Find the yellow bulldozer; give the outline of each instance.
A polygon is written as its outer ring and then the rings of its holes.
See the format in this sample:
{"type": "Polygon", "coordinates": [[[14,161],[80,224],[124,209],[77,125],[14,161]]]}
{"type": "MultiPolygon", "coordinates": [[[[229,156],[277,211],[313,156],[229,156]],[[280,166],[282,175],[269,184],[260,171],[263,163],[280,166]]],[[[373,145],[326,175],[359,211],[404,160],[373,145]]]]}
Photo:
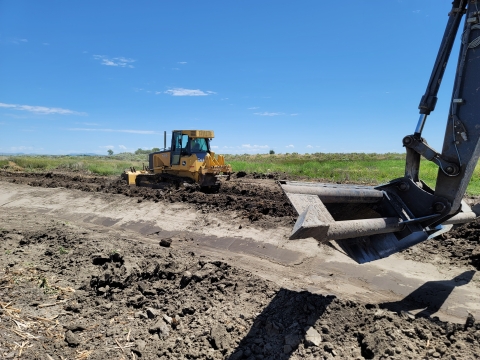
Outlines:
{"type": "Polygon", "coordinates": [[[160,187],[160,184],[185,182],[198,184],[200,187],[209,189],[218,188],[220,184],[219,178],[222,176],[229,176],[232,171],[231,165],[225,164],[224,156],[220,155],[216,158],[215,153],[211,151],[210,142],[214,137],[214,131],[210,130],[176,130],[172,131],[171,146],[167,150],[166,141],[166,131],[164,134],[164,150],[156,152],[150,153],[148,167],[146,166],[141,170],[137,170],[133,168],[123,173],[122,177],[126,180],[129,185],[156,187],[160,187]]]}

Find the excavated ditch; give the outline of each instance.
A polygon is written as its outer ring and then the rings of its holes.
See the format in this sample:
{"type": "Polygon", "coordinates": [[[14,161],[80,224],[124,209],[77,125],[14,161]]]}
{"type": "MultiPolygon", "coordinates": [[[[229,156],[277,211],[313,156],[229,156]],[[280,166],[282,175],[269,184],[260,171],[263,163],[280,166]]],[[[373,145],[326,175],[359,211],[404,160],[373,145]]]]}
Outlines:
{"type": "MultiPolygon", "coordinates": [[[[282,225],[291,226],[295,223],[297,215],[287,198],[275,181],[286,178],[286,174],[248,174],[241,172],[234,174],[230,181],[224,181],[218,193],[210,194],[203,192],[196,185],[187,185],[179,187],[170,186],[163,189],[153,189],[145,187],[130,187],[122,180],[117,177],[94,176],[73,172],[52,172],[40,173],[16,172],[0,170],[0,181],[5,181],[33,186],[52,188],[60,187],[90,192],[121,194],[130,197],[138,198],[138,202],[145,201],[176,203],[188,203],[205,213],[235,211],[259,228],[273,228],[282,225]]],[[[456,228],[438,238],[426,241],[412,248],[403,251],[404,257],[417,261],[465,266],[470,266],[478,270],[480,269],[480,224],[477,220],[468,224],[456,228]]],[[[476,198],[469,198],[468,203],[478,202],[476,198]]]]}
{"type": "Polygon", "coordinates": [[[125,181],[117,177],[91,176],[73,173],[27,173],[0,171],[0,181],[6,181],[33,186],[52,188],[61,187],[89,192],[98,192],[124,195],[137,198],[141,201],[167,202],[172,203],[189,203],[206,213],[211,212],[237,211],[243,216],[260,227],[272,227],[280,221],[288,223],[294,223],[296,216],[295,211],[282,191],[275,183],[271,174],[269,178],[258,174],[246,176],[242,173],[237,174],[231,181],[224,181],[218,193],[204,193],[198,186],[187,184],[179,187],[169,186],[163,189],[154,189],[146,187],[132,187],[127,185],[125,181]],[[265,178],[263,182],[256,179],[265,178]]]}

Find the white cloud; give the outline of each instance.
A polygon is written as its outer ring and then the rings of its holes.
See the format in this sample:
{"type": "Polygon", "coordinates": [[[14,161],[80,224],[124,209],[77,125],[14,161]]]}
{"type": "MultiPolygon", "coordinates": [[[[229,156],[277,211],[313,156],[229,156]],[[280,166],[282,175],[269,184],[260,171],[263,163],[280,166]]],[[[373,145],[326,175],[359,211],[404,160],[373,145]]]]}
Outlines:
{"type": "Polygon", "coordinates": [[[67,109],[59,108],[54,108],[39,106],[12,104],[0,103],[0,108],[8,108],[23,111],[27,111],[38,114],[46,114],[50,115],[50,114],[73,115],[88,115],[83,112],[79,112],[67,109]]]}
{"type": "Polygon", "coordinates": [[[134,68],[134,66],[130,64],[133,63],[137,60],[121,57],[109,58],[104,55],[93,55],[93,59],[100,60],[102,65],[123,67],[134,68]]]}
{"type": "Polygon", "coordinates": [[[158,134],[160,133],[152,130],[128,130],[106,129],[102,129],[82,128],[70,128],[69,131],[76,131],[97,132],[114,132],[127,133],[140,134],[147,135],[154,134],[158,134]]]}
{"type": "Polygon", "coordinates": [[[250,107],[247,109],[251,110],[255,110],[260,108],[258,107],[250,107]]]}
{"type": "Polygon", "coordinates": [[[183,65],[188,63],[185,61],[180,61],[182,62],[178,62],[178,64],[182,64],[183,65]]]}
{"type": "Polygon", "coordinates": [[[287,145],[286,148],[294,148],[294,145],[290,144],[291,145],[287,145]]]}
{"type": "Polygon", "coordinates": [[[212,149],[217,149],[220,147],[216,146],[211,146],[212,149]]]}
{"type": "Polygon", "coordinates": [[[112,145],[108,145],[106,146],[99,146],[100,148],[107,149],[112,149],[116,148],[112,145]]]}
{"type": "Polygon", "coordinates": [[[126,150],[128,148],[126,146],[122,145],[118,145],[119,148],[123,150],[126,150]]]}
{"type": "Polygon", "coordinates": [[[269,146],[267,145],[254,145],[246,144],[242,144],[241,147],[247,149],[262,149],[269,148],[269,146]]]}
{"type": "Polygon", "coordinates": [[[51,45],[49,43],[45,42],[46,43],[41,43],[46,46],[51,45]]]}
{"type": "Polygon", "coordinates": [[[416,10],[412,11],[414,14],[417,14],[421,12],[421,10],[416,10]]]}
{"type": "Polygon", "coordinates": [[[8,42],[15,44],[25,43],[29,41],[28,40],[24,38],[9,38],[11,39],[7,39],[7,43],[8,42]]]}
{"type": "Polygon", "coordinates": [[[313,146],[311,145],[307,145],[306,148],[313,148],[313,146]]]}
{"type": "Polygon", "coordinates": [[[298,113],[293,113],[291,114],[289,115],[291,116],[298,116],[298,113]]]}
{"type": "Polygon", "coordinates": [[[261,113],[254,113],[254,115],[265,116],[271,116],[269,117],[275,116],[279,116],[284,115],[284,113],[274,112],[263,112],[261,113]]]}
{"type": "Polygon", "coordinates": [[[173,88],[175,89],[170,89],[164,92],[164,93],[169,94],[173,96],[207,96],[212,94],[216,94],[215,92],[211,91],[204,91],[197,89],[173,88]]]}

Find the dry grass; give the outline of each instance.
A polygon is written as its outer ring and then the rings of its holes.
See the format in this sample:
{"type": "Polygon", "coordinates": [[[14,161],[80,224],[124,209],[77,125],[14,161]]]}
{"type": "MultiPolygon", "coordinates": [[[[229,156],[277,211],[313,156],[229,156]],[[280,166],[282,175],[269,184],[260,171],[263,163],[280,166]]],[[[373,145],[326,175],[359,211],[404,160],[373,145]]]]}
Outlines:
{"type": "MultiPolygon", "coordinates": [[[[14,358],[21,358],[31,348],[39,348],[46,338],[56,341],[63,341],[64,333],[63,328],[56,319],[59,314],[53,316],[48,318],[35,315],[19,308],[13,301],[8,302],[0,301],[0,356],[4,357],[13,355],[14,358]]],[[[0,271],[0,290],[7,294],[4,298],[9,298],[8,294],[13,292],[22,284],[26,283],[36,287],[45,282],[35,268],[19,269],[12,271],[7,268],[0,271]]],[[[49,287],[65,296],[72,293],[74,290],[70,288],[64,288],[56,286],[49,287]]],[[[54,304],[42,304],[37,306],[37,308],[47,307],[67,302],[68,299],[54,304]]],[[[47,353],[46,357],[51,358],[47,353]]]]}

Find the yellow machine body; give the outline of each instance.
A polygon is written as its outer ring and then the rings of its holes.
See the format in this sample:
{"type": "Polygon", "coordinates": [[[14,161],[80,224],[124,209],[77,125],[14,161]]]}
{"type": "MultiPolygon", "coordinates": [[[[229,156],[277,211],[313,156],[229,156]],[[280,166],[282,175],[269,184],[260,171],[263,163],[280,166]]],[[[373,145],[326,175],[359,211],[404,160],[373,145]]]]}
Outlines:
{"type": "Polygon", "coordinates": [[[213,186],[217,184],[219,175],[229,175],[232,171],[231,165],[225,164],[225,160],[223,155],[219,155],[215,158],[215,153],[210,150],[209,142],[214,136],[214,132],[210,130],[174,130],[172,133],[172,144],[170,149],[149,154],[149,167],[139,171],[127,171],[124,175],[129,185],[143,185],[142,182],[152,183],[154,178],[182,179],[194,182],[204,187],[213,186]]]}

